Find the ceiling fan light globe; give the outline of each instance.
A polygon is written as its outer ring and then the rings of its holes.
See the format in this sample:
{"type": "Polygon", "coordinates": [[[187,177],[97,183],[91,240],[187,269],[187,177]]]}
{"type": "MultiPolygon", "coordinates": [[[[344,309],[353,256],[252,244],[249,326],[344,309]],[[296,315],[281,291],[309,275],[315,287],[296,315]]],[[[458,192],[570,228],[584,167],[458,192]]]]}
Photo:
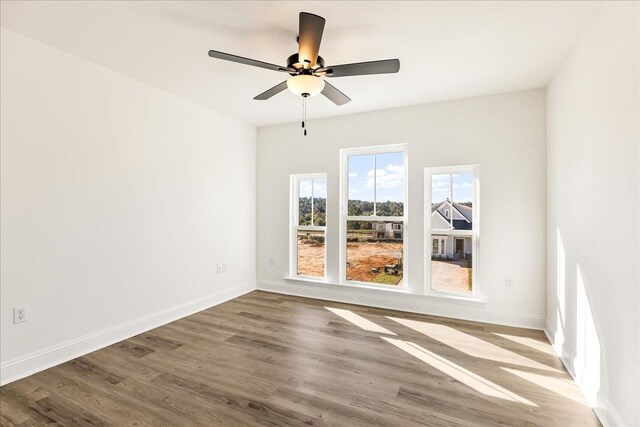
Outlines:
{"type": "Polygon", "coordinates": [[[291,92],[298,96],[302,96],[304,94],[308,94],[308,96],[315,96],[323,91],[325,84],[324,80],[322,78],[310,75],[297,75],[289,78],[287,81],[287,86],[291,92]]]}

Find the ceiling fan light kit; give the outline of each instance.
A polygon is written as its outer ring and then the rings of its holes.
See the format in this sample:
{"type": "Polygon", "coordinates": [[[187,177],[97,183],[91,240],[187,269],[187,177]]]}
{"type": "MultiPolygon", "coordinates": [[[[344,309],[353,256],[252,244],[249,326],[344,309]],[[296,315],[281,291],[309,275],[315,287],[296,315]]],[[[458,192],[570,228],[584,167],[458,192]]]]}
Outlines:
{"type": "Polygon", "coordinates": [[[321,93],[325,86],[324,80],[320,77],[309,75],[295,75],[286,80],[287,86],[290,91],[296,95],[301,96],[307,95],[310,96],[314,96],[321,93]]]}
{"type": "Polygon", "coordinates": [[[294,94],[303,98],[303,118],[302,125],[305,136],[307,132],[305,125],[306,117],[306,102],[308,98],[321,93],[338,106],[348,103],[351,99],[332,85],[325,81],[323,77],[343,77],[363,75],[395,73],[399,72],[400,64],[398,59],[392,59],[330,66],[326,66],[323,58],[318,55],[325,24],[325,19],[317,15],[301,11],[299,15],[299,33],[298,38],[299,52],[288,57],[286,66],[282,66],[213,50],[208,51],[210,57],[277,71],[288,73],[291,77],[253,98],[257,100],[266,100],[288,88],[294,94]]]}

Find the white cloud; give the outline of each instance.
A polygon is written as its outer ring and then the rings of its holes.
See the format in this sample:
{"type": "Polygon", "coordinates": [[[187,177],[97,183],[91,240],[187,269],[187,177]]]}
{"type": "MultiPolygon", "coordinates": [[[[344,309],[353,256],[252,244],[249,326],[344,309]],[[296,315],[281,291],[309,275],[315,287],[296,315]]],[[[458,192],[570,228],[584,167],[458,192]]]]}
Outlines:
{"type": "Polygon", "coordinates": [[[349,172],[349,174],[348,174],[350,178],[353,178],[358,176],[359,175],[355,172],[349,172]]]}
{"type": "Polygon", "coordinates": [[[315,180],[313,190],[314,194],[314,198],[326,198],[327,192],[326,185],[326,181],[322,180],[323,181],[315,180]]]}
{"type": "MultiPolygon", "coordinates": [[[[327,191],[326,186],[326,180],[316,179],[313,183],[313,197],[318,198],[326,198],[327,191]]],[[[299,186],[299,197],[311,197],[312,193],[312,179],[305,179],[300,181],[299,186]]]]}
{"type": "Polygon", "coordinates": [[[437,175],[432,175],[432,182],[436,183],[449,183],[450,181],[450,175],[448,174],[441,174],[437,175]]]}
{"type": "Polygon", "coordinates": [[[386,168],[388,171],[398,173],[403,173],[404,169],[404,166],[402,165],[398,165],[389,164],[386,168]]]}
{"type": "MultiPolygon", "coordinates": [[[[451,184],[450,180],[448,179],[449,175],[432,175],[432,192],[441,191],[447,191],[451,188],[460,188],[460,185],[456,183],[451,184]]],[[[467,182],[462,185],[464,187],[468,187],[467,182]]]]}
{"type": "Polygon", "coordinates": [[[404,165],[397,165],[389,164],[383,169],[369,170],[367,174],[368,177],[365,186],[371,189],[374,185],[374,173],[375,175],[375,183],[380,188],[396,188],[402,186],[404,179],[404,165]]]}
{"type": "Polygon", "coordinates": [[[299,197],[311,197],[311,185],[312,181],[310,180],[301,180],[299,183],[299,197]]]}

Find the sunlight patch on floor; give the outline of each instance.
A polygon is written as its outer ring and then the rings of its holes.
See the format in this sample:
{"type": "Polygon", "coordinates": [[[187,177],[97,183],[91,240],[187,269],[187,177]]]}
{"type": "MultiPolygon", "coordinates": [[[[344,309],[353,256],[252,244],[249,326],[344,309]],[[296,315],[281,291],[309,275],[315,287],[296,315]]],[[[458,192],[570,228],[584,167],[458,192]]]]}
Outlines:
{"type": "Polygon", "coordinates": [[[512,374],[564,397],[572,400],[582,405],[589,406],[588,403],[575,385],[572,380],[537,374],[519,370],[502,367],[500,368],[512,374]]]}
{"type": "Polygon", "coordinates": [[[395,336],[396,334],[381,326],[351,311],[342,309],[327,307],[323,307],[326,309],[359,327],[365,330],[378,333],[382,333],[395,336]]]}
{"type": "Polygon", "coordinates": [[[400,318],[388,317],[390,319],[423,334],[441,342],[467,355],[478,358],[495,361],[495,362],[513,364],[537,369],[557,372],[561,371],[533,360],[511,351],[502,348],[483,340],[445,325],[400,318]]]}
{"type": "Polygon", "coordinates": [[[517,343],[528,347],[541,352],[546,353],[555,357],[555,353],[551,345],[547,343],[536,340],[532,338],[499,333],[494,333],[494,335],[513,341],[517,343]]]}
{"type": "Polygon", "coordinates": [[[385,337],[380,337],[384,340],[422,361],[445,374],[466,385],[476,391],[484,395],[536,407],[536,404],[460,366],[416,344],[411,342],[385,337]]]}

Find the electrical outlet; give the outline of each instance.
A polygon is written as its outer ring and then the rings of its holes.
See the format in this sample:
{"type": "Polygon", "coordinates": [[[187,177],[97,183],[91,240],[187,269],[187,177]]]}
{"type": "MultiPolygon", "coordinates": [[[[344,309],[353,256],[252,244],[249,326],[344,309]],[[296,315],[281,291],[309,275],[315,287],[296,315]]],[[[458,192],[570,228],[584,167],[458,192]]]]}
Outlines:
{"type": "Polygon", "coordinates": [[[513,277],[507,276],[505,278],[505,287],[508,288],[512,288],[513,285],[512,278],[513,277]]]}
{"type": "Polygon", "coordinates": [[[17,307],[13,309],[14,324],[25,322],[27,319],[27,313],[26,308],[27,307],[23,306],[21,307],[17,307]]]}
{"type": "Polygon", "coordinates": [[[222,271],[223,273],[227,271],[227,265],[228,264],[224,263],[222,265],[222,271]]]}
{"type": "Polygon", "coordinates": [[[223,272],[222,268],[222,264],[218,263],[217,265],[216,263],[216,273],[221,273],[223,272]]]}

